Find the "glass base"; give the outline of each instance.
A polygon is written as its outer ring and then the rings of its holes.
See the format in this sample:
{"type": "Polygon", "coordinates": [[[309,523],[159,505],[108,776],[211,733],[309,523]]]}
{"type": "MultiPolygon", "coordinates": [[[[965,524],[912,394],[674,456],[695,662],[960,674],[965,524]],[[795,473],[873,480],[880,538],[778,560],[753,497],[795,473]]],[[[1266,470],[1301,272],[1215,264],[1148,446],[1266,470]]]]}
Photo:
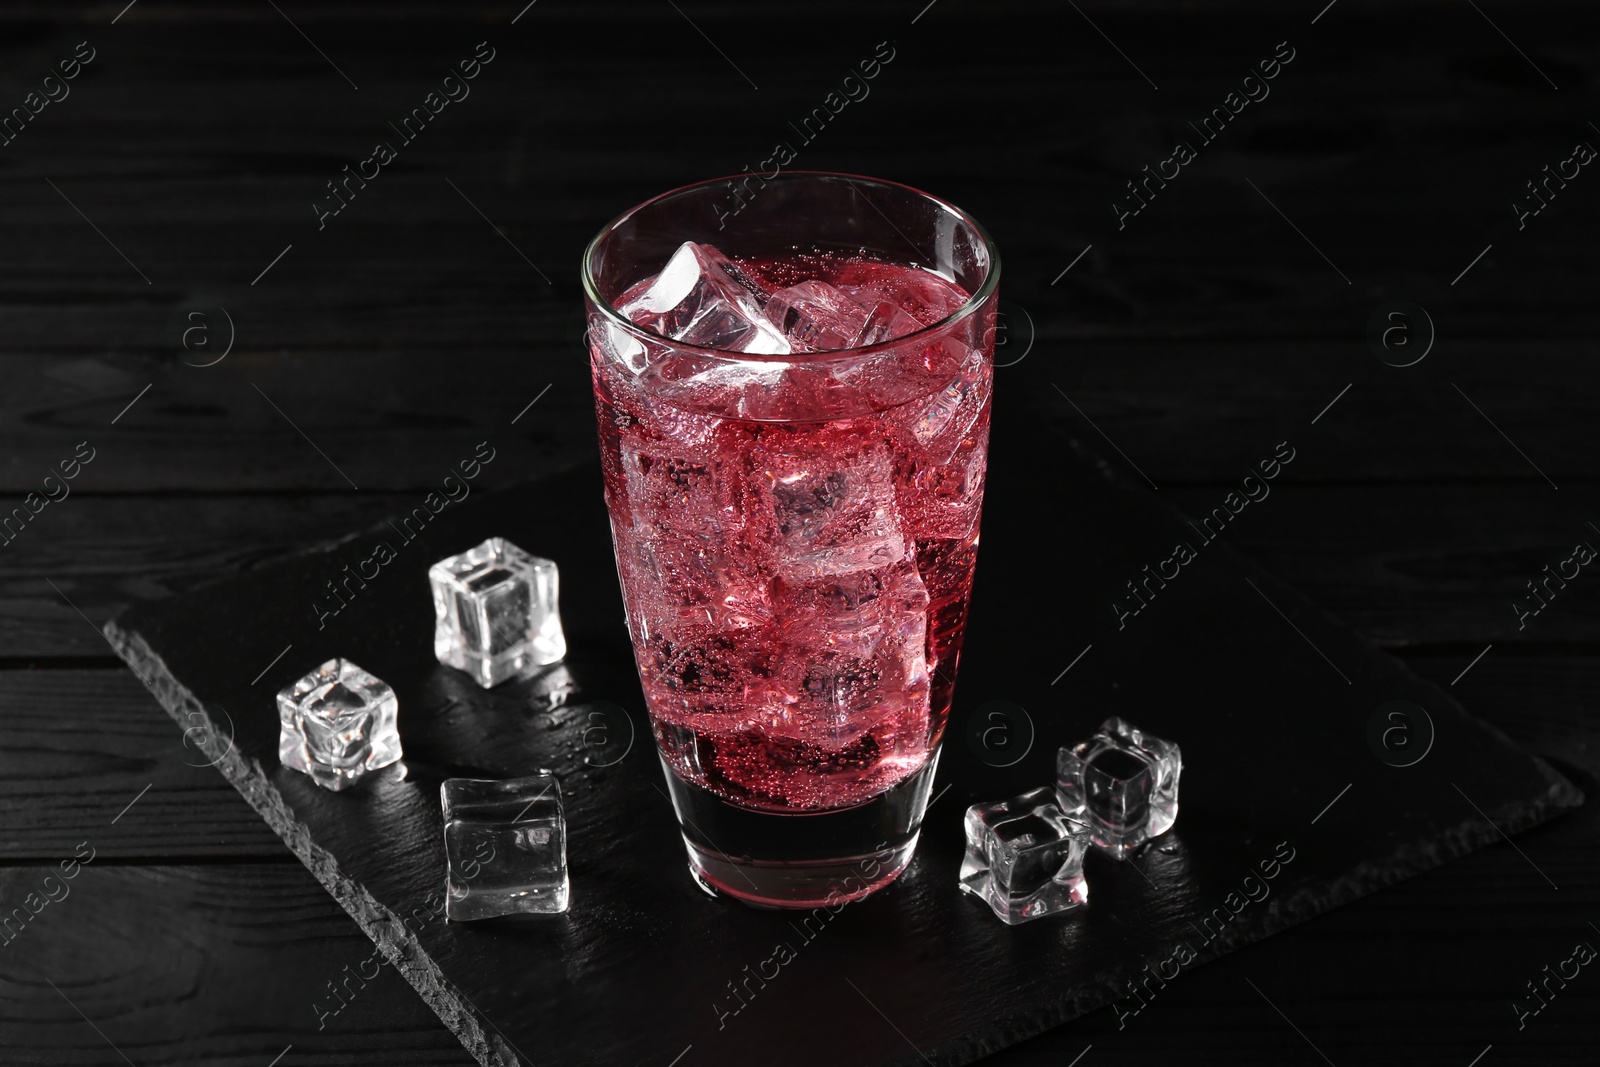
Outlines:
{"type": "Polygon", "coordinates": [[[663,768],[688,853],[690,873],[699,885],[713,895],[727,895],[758,907],[797,909],[836,906],[867,896],[892,882],[905,869],[913,855],[938,762],[936,753],[921,769],[865,803],[850,808],[816,813],[778,813],[740,808],[702,788],[682,781],[663,762],[663,768]]]}

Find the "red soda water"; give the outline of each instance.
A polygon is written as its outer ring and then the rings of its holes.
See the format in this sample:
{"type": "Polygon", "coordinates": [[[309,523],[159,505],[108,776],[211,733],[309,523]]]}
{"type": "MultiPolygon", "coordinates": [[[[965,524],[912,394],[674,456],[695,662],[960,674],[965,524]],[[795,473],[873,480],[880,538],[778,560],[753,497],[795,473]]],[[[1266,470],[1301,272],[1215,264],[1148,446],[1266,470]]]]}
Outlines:
{"type": "Polygon", "coordinates": [[[763,356],[735,367],[691,355],[669,358],[642,373],[597,339],[592,359],[608,506],[637,666],[662,757],[675,777],[741,809],[794,814],[837,811],[865,803],[928,768],[946,725],[973,577],[989,425],[992,361],[978,348],[923,330],[962,309],[969,295],[952,281],[919,268],[874,259],[798,254],[790,258],[739,263],[742,279],[759,301],[800,282],[820,281],[866,305],[884,301],[907,316],[869,358],[826,351],[763,356]]]}

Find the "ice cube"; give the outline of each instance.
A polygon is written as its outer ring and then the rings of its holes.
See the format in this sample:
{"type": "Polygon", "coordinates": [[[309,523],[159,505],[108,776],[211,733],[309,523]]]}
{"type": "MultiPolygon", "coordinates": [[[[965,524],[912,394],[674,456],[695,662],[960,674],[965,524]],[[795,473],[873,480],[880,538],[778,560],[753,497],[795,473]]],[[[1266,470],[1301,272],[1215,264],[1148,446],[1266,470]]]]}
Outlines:
{"type": "Polygon", "coordinates": [[[558,572],[554,562],[530,555],[503,538],[491,538],[469,550],[436,563],[428,570],[436,616],[435,653],[440,663],[468,672],[481,687],[489,688],[534,668],[562,659],[567,651],[558,610],[558,572]]]}
{"type": "Polygon", "coordinates": [[[980,516],[986,461],[986,441],[979,439],[964,446],[941,465],[921,468],[914,477],[912,491],[907,494],[902,510],[915,537],[928,540],[938,539],[963,540],[973,538],[980,516]]]}
{"type": "Polygon", "coordinates": [[[880,731],[880,758],[920,755],[926,743],[929,685],[926,651],[929,597],[914,565],[905,562],[875,571],[860,572],[812,581],[780,592],[775,613],[785,620],[785,642],[776,659],[771,690],[779,699],[770,706],[766,732],[836,749],[851,744],[869,731],[880,731]],[[881,747],[912,746],[916,751],[891,752],[881,747]]]}
{"type": "Polygon", "coordinates": [[[756,286],[738,266],[712,246],[686,242],[679,247],[659,274],[633,287],[618,303],[618,310],[636,324],[667,337],[700,347],[756,354],[785,354],[791,351],[789,343],[762,312],[756,286]]]}
{"type": "Polygon", "coordinates": [[[1081,870],[1089,836],[1088,826],[1062,812],[1049,788],[1039,788],[1008,800],[972,805],[965,814],[966,853],[960,872],[961,889],[983,898],[1003,921],[1012,925],[1080,908],[1087,903],[1088,887],[1081,870]]]}
{"type": "Polygon", "coordinates": [[[837,286],[860,302],[869,304],[876,299],[886,300],[907,313],[922,326],[932,325],[958,311],[968,298],[956,285],[941,276],[925,271],[909,271],[871,261],[860,261],[841,274],[837,286]]]}
{"type": "Polygon", "coordinates": [[[558,778],[545,771],[528,776],[509,780],[447,779],[441,787],[447,860],[446,915],[450,921],[467,921],[519,913],[556,914],[568,908],[569,886],[566,863],[566,833],[558,778]]]}
{"type": "Polygon", "coordinates": [[[770,672],[770,652],[760,643],[742,639],[742,635],[719,633],[706,626],[696,628],[682,623],[672,628],[658,628],[656,619],[640,645],[640,655],[649,666],[642,671],[651,681],[651,711],[660,719],[710,728],[741,729],[749,725],[749,710],[760,702],[770,672]]]}
{"type": "Polygon", "coordinates": [[[868,300],[865,305],[869,308],[869,314],[861,330],[855,339],[854,346],[859,347],[876,344],[910,334],[921,328],[923,324],[894,304],[885,300],[874,301],[868,300]]]}
{"type": "Polygon", "coordinates": [[[884,568],[826,576],[797,584],[785,582],[776,594],[776,611],[791,632],[816,637],[816,644],[841,648],[863,655],[874,655],[887,640],[896,645],[923,645],[928,625],[929,594],[914,564],[908,560],[884,568]]]}
{"type": "Polygon", "coordinates": [[[737,473],[727,463],[715,458],[715,445],[709,443],[697,448],[685,442],[624,441],[620,447],[630,509],[634,522],[650,529],[694,530],[713,534],[740,525],[737,473]]]}
{"type": "Polygon", "coordinates": [[[588,334],[591,350],[603,358],[622,365],[635,374],[641,374],[648,365],[650,353],[644,344],[624,328],[612,321],[605,318],[597,312],[591,319],[588,334]]]}
{"type": "Polygon", "coordinates": [[[1144,842],[1168,831],[1175,822],[1178,806],[1178,787],[1182,766],[1180,746],[1148,734],[1117,716],[1108,717],[1094,736],[1074,746],[1060,748],[1057,761],[1057,795],[1062,808],[1089,823],[1092,844],[1118,859],[1126,859],[1144,842]]]}
{"type": "Polygon", "coordinates": [[[865,324],[868,311],[853,299],[824,282],[812,280],[802,282],[777,291],[769,297],[765,307],[766,316],[788,337],[793,350],[814,352],[849,348],[865,324]]]}
{"type": "Polygon", "coordinates": [[[808,280],[775,292],[767,300],[765,311],[769,319],[784,332],[795,350],[811,352],[843,350],[877,343],[915,331],[921,325],[894,304],[871,295],[863,302],[822,281],[808,280]]]}
{"type": "Polygon", "coordinates": [[[848,652],[821,648],[798,650],[774,680],[787,697],[768,704],[763,721],[763,733],[768,737],[793,739],[833,750],[853,743],[878,721],[875,714],[888,696],[871,660],[848,652]]]}
{"type": "Polygon", "coordinates": [[[907,558],[907,541],[896,506],[893,479],[894,456],[886,441],[837,443],[835,447],[810,453],[766,453],[757,458],[763,467],[756,475],[757,489],[775,529],[776,551],[780,572],[797,581],[877,569],[907,558]]]}
{"type": "Polygon", "coordinates": [[[943,464],[973,433],[989,400],[992,389],[992,370],[985,362],[981,351],[974,350],[969,353],[953,378],[942,387],[929,395],[914,412],[910,429],[918,444],[926,450],[928,463],[943,464]]]}
{"type": "Polygon", "coordinates": [[[363,669],[343,659],[331,659],[276,695],[280,721],[279,757],[282,764],[306,774],[321,787],[337,792],[349,787],[366,775],[396,762],[403,754],[396,724],[397,699],[391,687],[363,669]]]}
{"type": "Polygon", "coordinates": [[[768,737],[787,737],[834,751],[852,744],[869,732],[878,732],[875,762],[921,757],[927,746],[929,684],[923,648],[908,644],[884,643],[874,654],[866,655],[843,649],[792,649],[780,656],[772,687],[782,698],[765,704],[761,732],[768,737]]]}
{"type": "Polygon", "coordinates": [[[646,590],[654,608],[671,610],[704,608],[713,603],[721,586],[719,575],[724,562],[720,541],[703,534],[666,532],[659,535],[636,540],[637,586],[646,590]]]}
{"type": "Polygon", "coordinates": [[[902,488],[901,509],[917,539],[943,538],[962,539],[971,537],[978,521],[986,464],[988,428],[985,412],[992,386],[992,370],[976,351],[949,383],[917,402],[909,426],[915,471],[909,493],[902,488]]]}

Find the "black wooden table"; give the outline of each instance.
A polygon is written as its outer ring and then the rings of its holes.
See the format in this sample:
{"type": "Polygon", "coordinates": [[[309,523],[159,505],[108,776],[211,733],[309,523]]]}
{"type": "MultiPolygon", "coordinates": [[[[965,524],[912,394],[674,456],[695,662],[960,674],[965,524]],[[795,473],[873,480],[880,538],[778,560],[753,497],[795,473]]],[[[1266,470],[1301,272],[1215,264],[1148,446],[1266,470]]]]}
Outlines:
{"type": "MultiPolygon", "coordinates": [[[[102,4],[9,3],[0,14],[0,229],[4,242],[0,353],[0,912],[38,903],[0,934],[0,1062],[23,1064],[470,1064],[471,1059],[390,967],[370,979],[372,946],[111,653],[97,627],[127,605],[183,591],[410,507],[484,439],[498,449],[479,489],[559,471],[594,448],[575,264],[585,240],[618,209],[691,179],[766,167],[786,142],[798,167],[882,174],[946,195],[986,222],[1003,249],[1007,323],[997,387],[1063,439],[1078,438],[1186,509],[1206,511],[1279,441],[1292,440],[1299,458],[1225,536],[1593,794],[1599,774],[1600,578],[1569,560],[1580,542],[1598,544],[1595,249],[1600,188],[1578,145],[1600,146],[1596,24],[1580,4],[1308,2],[1037,5],[957,0],[777,7],[692,3],[214,4],[111,0],[102,4]]],[[[1135,1018],[1102,1011],[994,1057],[994,1063],[1593,1063],[1600,974],[1550,981],[1579,941],[1600,947],[1600,823],[1593,807],[1296,928],[1172,983],[1135,1018]]]]}

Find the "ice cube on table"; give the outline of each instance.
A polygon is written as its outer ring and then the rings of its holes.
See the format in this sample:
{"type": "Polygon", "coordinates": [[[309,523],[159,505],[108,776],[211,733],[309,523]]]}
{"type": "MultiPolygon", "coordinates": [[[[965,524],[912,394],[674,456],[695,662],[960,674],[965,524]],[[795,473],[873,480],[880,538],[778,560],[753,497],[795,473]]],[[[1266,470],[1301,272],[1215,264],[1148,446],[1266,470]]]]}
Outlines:
{"type": "Polygon", "coordinates": [[[468,921],[518,913],[553,914],[566,911],[570,899],[566,860],[566,834],[559,782],[553,774],[540,772],[510,780],[447,779],[441,786],[447,866],[446,915],[450,921],[468,921]]]}
{"type": "Polygon", "coordinates": [[[755,354],[788,354],[791,350],[789,342],[764,314],[754,284],[740,267],[712,246],[687,241],[678,248],[659,274],[633,287],[618,301],[617,309],[637,325],[676,340],[699,347],[755,354]]]}
{"type": "Polygon", "coordinates": [[[473,548],[434,564],[429,571],[436,617],[435,654],[440,663],[465,671],[482,687],[489,688],[534,668],[563,659],[567,650],[558,609],[558,574],[555,562],[530,555],[504,538],[490,538],[473,548]]]}
{"type": "Polygon", "coordinates": [[[874,296],[863,302],[822,281],[808,280],[779,290],[768,297],[765,307],[766,316],[785,334],[794,350],[810,352],[835,351],[870,345],[915,331],[921,325],[895,305],[874,296]]]}
{"type": "Polygon", "coordinates": [[[279,755],[281,764],[306,774],[319,786],[334,791],[345,790],[367,775],[399,760],[403,751],[397,729],[397,699],[391,687],[370,673],[342,658],[329,660],[276,695],[280,721],[279,755]]]}
{"type": "Polygon", "coordinates": [[[1094,736],[1073,746],[1060,748],[1057,761],[1057,796],[1062,808],[1089,824],[1092,844],[1118,859],[1126,859],[1146,841],[1170,830],[1177,816],[1179,780],[1182,764],[1179,746],[1146,733],[1117,716],[1108,717],[1094,736]]]}
{"type": "Polygon", "coordinates": [[[1078,909],[1087,903],[1088,888],[1081,869],[1088,844],[1088,827],[1062,812],[1050,788],[1039,788],[1007,800],[973,805],[965,812],[966,851],[960,874],[961,889],[983,898],[1002,921],[1012,925],[1078,909]]]}

